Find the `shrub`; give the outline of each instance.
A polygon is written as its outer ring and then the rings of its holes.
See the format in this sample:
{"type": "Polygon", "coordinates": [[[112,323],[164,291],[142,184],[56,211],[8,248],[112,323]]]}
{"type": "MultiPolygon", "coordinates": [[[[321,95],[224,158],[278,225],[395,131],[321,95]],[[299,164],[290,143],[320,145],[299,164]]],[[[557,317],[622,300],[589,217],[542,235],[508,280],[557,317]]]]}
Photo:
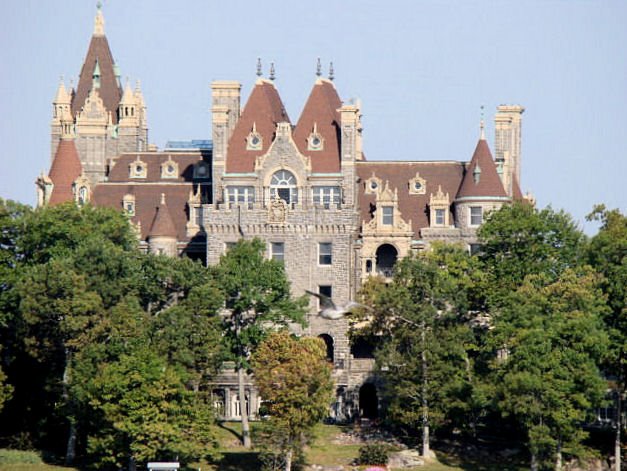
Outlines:
{"type": "Polygon", "coordinates": [[[0,449],[0,465],[7,464],[38,464],[42,463],[41,458],[37,452],[33,451],[27,451],[8,449],[0,449]]]}
{"type": "Polygon", "coordinates": [[[359,449],[359,455],[357,459],[357,464],[364,465],[386,465],[388,461],[389,448],[386,444],[374,443],[372,444],[366,444],[359,449]]]}

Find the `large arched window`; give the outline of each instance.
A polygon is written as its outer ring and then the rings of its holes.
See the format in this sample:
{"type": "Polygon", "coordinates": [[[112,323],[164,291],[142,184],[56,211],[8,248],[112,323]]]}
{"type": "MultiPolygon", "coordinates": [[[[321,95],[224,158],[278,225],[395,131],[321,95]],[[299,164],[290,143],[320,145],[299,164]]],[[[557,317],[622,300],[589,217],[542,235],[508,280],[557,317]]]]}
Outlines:
{"type": "Polygon", "coordinates": [[[280,170],[273,174],[270,184],[271,197],[274,198],[277,196],[288,204],[296,204],[298,201],[298,190],[296,186],[296,179],[292,173],[286,170],[280,170]]]}

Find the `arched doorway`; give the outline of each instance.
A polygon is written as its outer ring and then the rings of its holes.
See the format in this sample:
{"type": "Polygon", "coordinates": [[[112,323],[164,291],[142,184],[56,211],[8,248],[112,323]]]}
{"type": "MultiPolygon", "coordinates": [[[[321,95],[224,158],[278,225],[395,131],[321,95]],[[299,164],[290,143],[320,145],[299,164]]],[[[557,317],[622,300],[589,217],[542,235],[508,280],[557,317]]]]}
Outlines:
{"type": "Polygon", "coordinates": [[[378,399],[376,387],[373,383],[364,383],[359,390],[359,402],[360,418],[375,419],[378,417],[378,399]]]}
{"type": "Polygon", "coordinates": [[[334,360],[334,343],[333,339],[330,335],[326,334],[320,334],[318,337],[322,339],[325,343],[326,347],[326,358],[329,362],[333,362],[334,360]]]}
{"type": "Polygon", "coordinates": [[[388,278],[393,276],[393,268],[397,260],[398,256],[398,252],[395,247],[390,244],[383,244],[379,246],[376,252],[376,273],[388,278]]]}

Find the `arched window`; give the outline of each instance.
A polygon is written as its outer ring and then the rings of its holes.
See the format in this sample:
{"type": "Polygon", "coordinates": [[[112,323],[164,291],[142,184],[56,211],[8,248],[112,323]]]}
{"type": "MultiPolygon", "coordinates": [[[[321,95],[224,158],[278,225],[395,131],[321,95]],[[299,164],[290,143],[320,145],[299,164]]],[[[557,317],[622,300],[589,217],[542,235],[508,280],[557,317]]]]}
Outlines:
{"type": "Polygon", "coordinates": [[[296,179],[292,173],[286,170],[280,170],[273,174],[270,184],[271,196],[273,198],[277,197],[289,204],[296,204],[298,201],[298,190],[296,186],[296,179]]]}
{"type": "Polygon", "coordinates": [[[82,206],[86,203],[87,203],[88,197],[88,191],[86,187],[82,185],[79,189],[78,196],[78,204],[82,206]]]}

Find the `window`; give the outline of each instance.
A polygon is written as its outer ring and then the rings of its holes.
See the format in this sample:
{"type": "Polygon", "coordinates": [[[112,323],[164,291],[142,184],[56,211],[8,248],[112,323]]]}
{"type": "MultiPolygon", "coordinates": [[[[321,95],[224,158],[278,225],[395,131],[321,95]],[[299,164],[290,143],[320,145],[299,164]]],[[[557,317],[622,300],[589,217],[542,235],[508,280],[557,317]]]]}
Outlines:
{"type": "Polygon", "coordinates": [[[194,166],[194,178],[203,179],[205,179],[209,177],[209,170],[208,165],[204,162],[200,162],[194,166]]]}
{"type": "Polygon", "coordinates": [[[340,187],[334,186],[319,186],[313,188],[313,201],[315,205],[322,205],[325,209],[329,209],[332,205],[335,207],[339,207],[341,200],[341,191],[340,187]]]}
{"type": "Polygon", "coordinates": [[[445,210],[443,209],[435,209],[435,224],[439,226],[444,226],[445,224],[445,210]]]}
{"type": "Polygon", "coordinates": [[[134,195],[130,194],[126,194],[123,198],[122,206],[127,215],[131,216],[135,216],[136,211],[135,204],[135,199],[134,195]]]}
{"type": "Polygon", "coordinates": [[[255,194],[254,187],[250,186],[228,186],[226,192],[227,190],[227,199],[230,204],[246,205],[250,208],[254,202],[255,198],[255,194]]]}
{"type": "Polygon", "coordinates": [[[203,217],[203,210],[202,206],[199,206],[194,209],[195,215],[195,221],[197,226],[201,228],[204,226],[203,217]]]}
{"type": "Polygon", "coordinates": [[[286,170],[278,170],[272,177],[270,185],[271,189],[271,197],[273,198],[277,197],[289,204],[296,204],[298,201],[298,191],[296,187],[296,180],[293,174],[286,170]]]}
{"type": "Polygon", "coordinates": [[[393,223],[393,209],[395,209],[391,206],[385,206],[383,207],[382,208],[382,224],[385,225],[392,225],[393,223]]]}
{"type": "Polygon", "coordinates": [[[138,159],[130,164],[129,169],[129,174],[130,178],[146,178],[147,174],[147,168],[146,164],[138,159]]]}
{"type": "Polygon", "coordinates": [[[237,243],[238,242],[225,242],[225,251],[227,252],[233,248],[234,248],[237,243]]]}
{"type": "Polygon", "coordinates": [[[79,205],[83,205],[87,202],[88,198],[88,191],[86,187],[82,185],[79,189],[78,196],[78,203],[79,205]]]}
{"type": "Polygon", "coordinates": [[[473,243],[469,244],[469,249],[470,255],[477,255],[482,253],[482,245],[477,243],[473,243]]]}
{"type": "MultiPolygon", "coordinates": [[[[330,285],[319,285],[318,290],[319,294],[326,296],[329,298],[332,298],[332,286],[330,285]]],[[[320,309],[320,300],[318,300],[318,305],[320,309]]]]}
{"type": "Polygon", "coordinates": [[[474,206],[470,207],[470,225],[473,226],[477,226],[481,225],[483,221],[483,217],[482,208],[481,206],[474,206]]]}
{"type": "Polygon", "coordinates": [[[284,243],[282,242],[272,242],[271,245],[271,255],[270,253],[271,259],[276,260],[282,262],[284,262],[284,243]]]}
{"type": "Polygon", "coordinates": [[[319,265],[332,265],[332,243],[328,242],[324,243],[319,243],[319,262],[318,260],[319,265]]]}

